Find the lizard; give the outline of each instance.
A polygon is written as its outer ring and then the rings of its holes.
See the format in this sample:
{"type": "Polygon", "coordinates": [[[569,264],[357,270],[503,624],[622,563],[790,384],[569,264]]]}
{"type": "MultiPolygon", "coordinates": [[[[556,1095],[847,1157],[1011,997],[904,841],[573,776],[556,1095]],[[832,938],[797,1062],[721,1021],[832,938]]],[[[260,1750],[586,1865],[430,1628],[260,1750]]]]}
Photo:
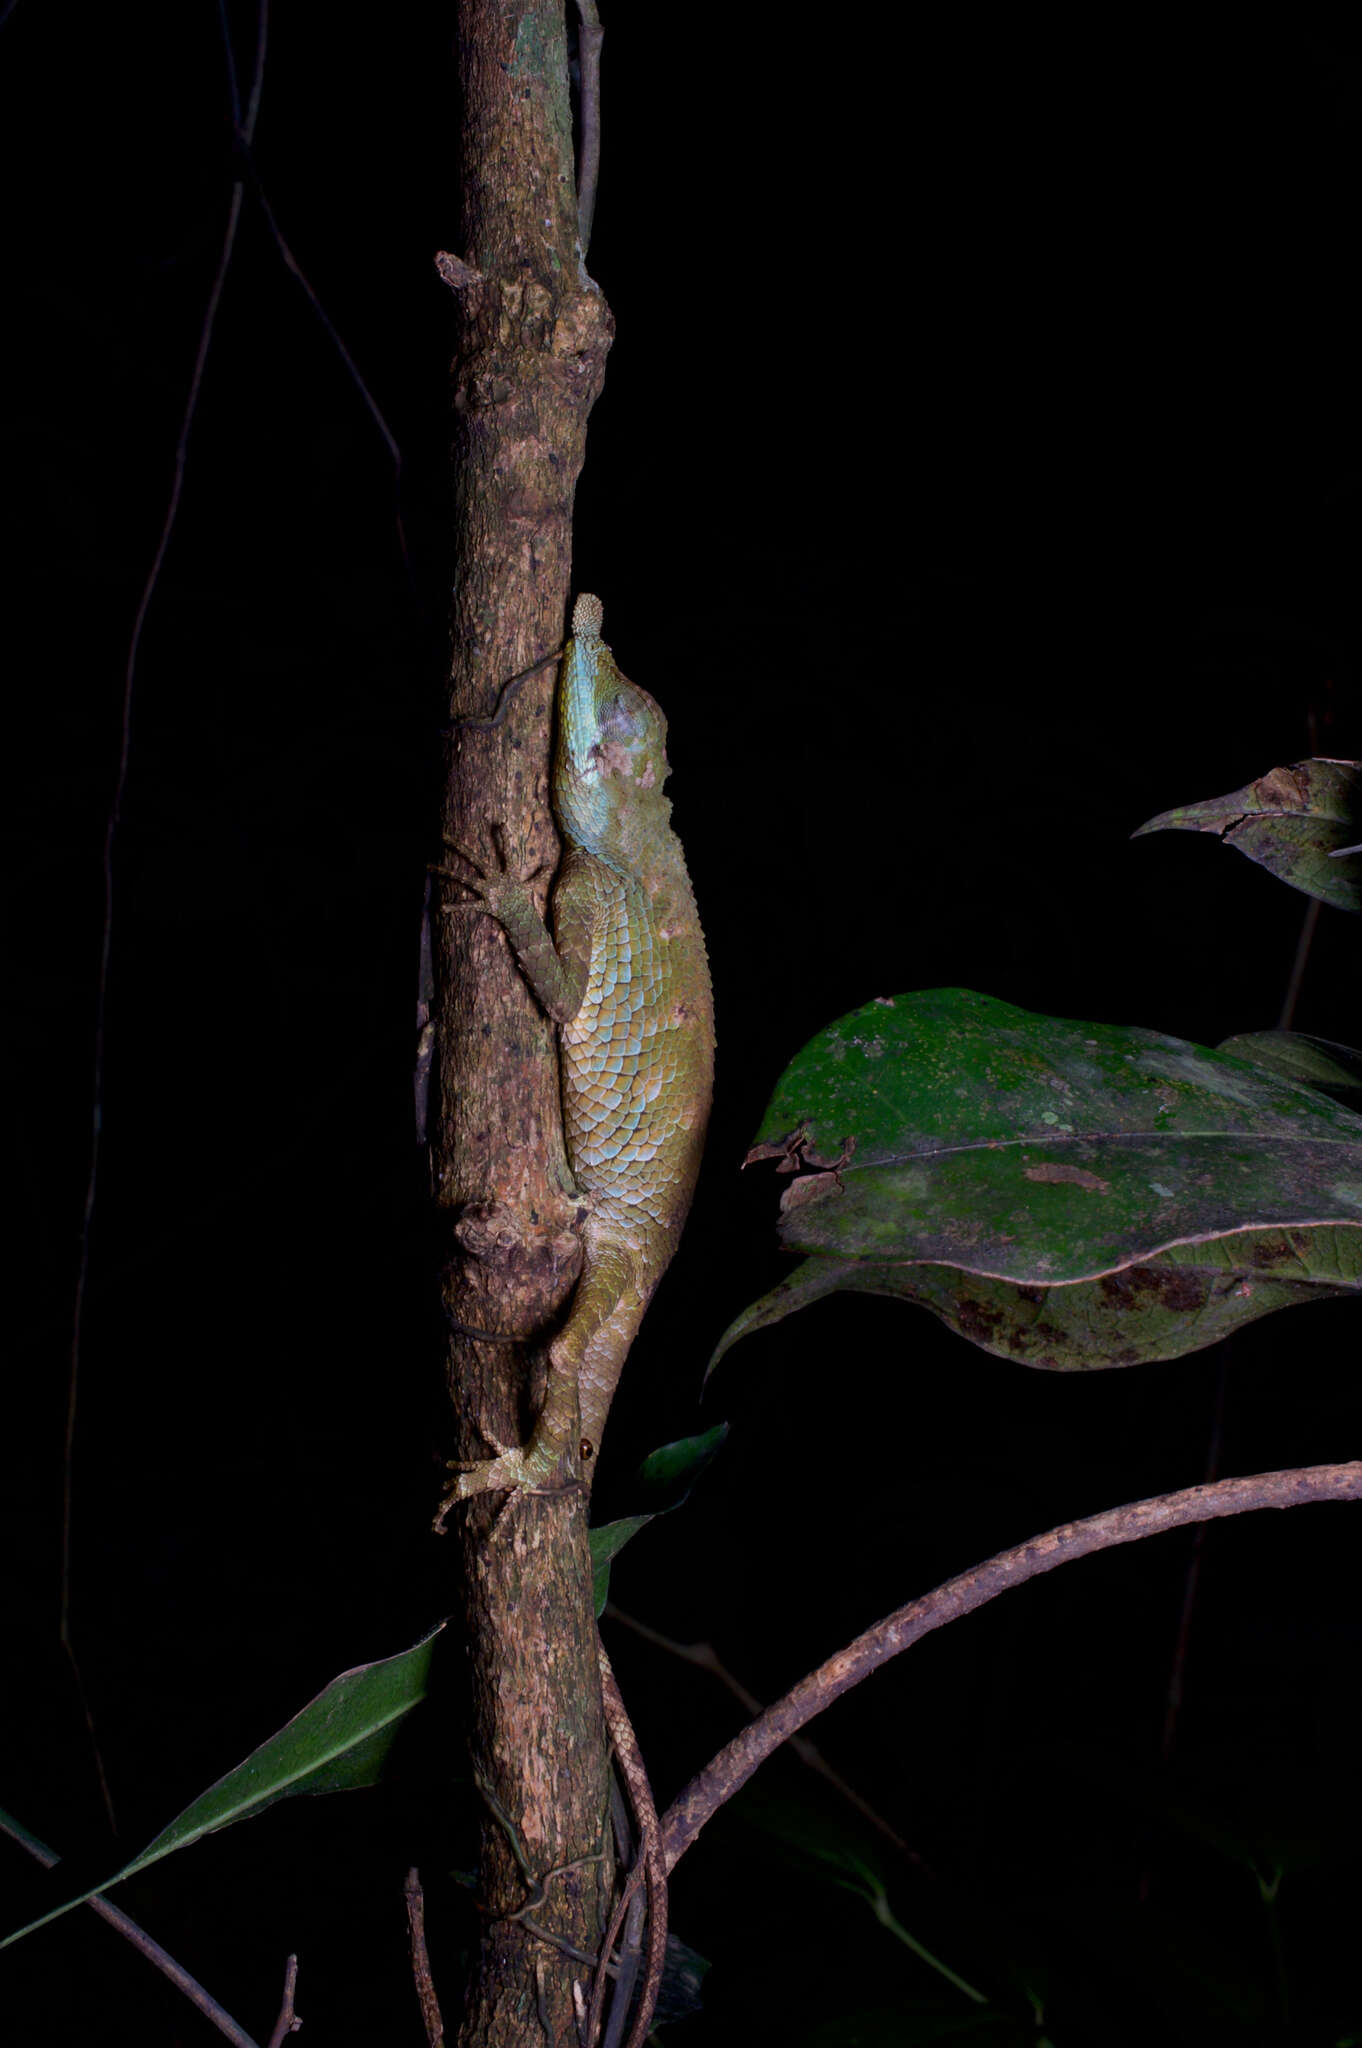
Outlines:
{"type": "Polygon", "coordinates": [[[677,1244],[692,1200],[711,1101],[714,1052],[713,998],[704,940],[680,841],[671,829],[665,716],[650,693],[624,678],[601,634],[604,610],[598,598],[583,592],[576,601],[560,670],[551,802],[565,848],[552,890],[552,930],[538,912],[527,879],[487,869],[458,848],[472,875],[437,871],[469,890],[471,899],[444,907],[486,912],[501,925],[534,996],[559,1029],[562,1102],[568,1162],[582,1206],[582,1268],[564,1322],[549,1344],[545,1400],[528,1441],[461,1469],[449,1487],[436,1526],[453,1503],[490,1490],[551,1492],[580,1453],[586,1485],[627,1352],[677,1244]]]}

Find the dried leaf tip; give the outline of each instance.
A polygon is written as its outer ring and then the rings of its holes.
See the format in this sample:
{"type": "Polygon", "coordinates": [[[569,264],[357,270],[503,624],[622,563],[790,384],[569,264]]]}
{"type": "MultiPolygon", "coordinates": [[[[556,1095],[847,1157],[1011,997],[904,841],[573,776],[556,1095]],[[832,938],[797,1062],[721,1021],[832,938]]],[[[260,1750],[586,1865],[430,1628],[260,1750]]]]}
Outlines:
{"type": "Polygon", "coordinates": [[[572,632],[574,637],[600,637],[603,622],[603,606],[599,598],[589,593],[582,593],[576,598],[572,618],[572,632]]]}

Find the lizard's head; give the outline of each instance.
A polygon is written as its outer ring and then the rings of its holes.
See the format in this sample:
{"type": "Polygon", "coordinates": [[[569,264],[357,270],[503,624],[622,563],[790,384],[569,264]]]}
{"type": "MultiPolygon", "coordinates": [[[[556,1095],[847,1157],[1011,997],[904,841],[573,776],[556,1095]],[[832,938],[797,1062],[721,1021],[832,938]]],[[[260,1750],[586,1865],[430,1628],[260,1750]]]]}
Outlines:
{"type": "Polygon", "coordinates": [[[570,840],[608,858],[623,855],[670,817],[670,804],[662,792],[667,773],[665,716],[649,693],[622,676],[600,635],[601,611],[599,600],[584,594],[578,598],[573,615],[574,635],[565,652],[560,686],[558,743],[554,795],[559,821],[570,840]]]}

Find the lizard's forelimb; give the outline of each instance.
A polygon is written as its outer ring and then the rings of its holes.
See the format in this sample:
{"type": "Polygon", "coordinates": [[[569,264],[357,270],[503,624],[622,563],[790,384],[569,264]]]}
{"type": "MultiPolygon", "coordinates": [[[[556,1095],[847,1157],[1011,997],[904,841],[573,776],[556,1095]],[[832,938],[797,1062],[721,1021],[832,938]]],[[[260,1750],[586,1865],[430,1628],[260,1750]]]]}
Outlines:
{"type": "Polygon", "coordinates": [[[573,1017],[580,1008],[586,981],[587,959],[564,953],[555,943],[529,887],[545,870],[543,863],[521,876],[510,871],[499,844],[493,843],[496,866],[487,868],[466,850],[449,841],[452,850],[467,863],[472,875],[434,866],[430,872],[469,891],[468,899],[440,906],[444,914],[486,913],[503,928],[524,974],[549,1016],[558,1024],[573,1017]]]}

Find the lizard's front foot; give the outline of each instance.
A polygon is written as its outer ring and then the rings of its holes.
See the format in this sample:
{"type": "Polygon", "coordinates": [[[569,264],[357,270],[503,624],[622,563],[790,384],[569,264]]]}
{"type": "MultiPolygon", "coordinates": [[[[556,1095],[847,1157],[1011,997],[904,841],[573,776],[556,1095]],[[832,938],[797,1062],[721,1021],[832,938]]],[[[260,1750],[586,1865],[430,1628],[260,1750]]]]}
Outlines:
{"type": "Polygon", "coordinates": [[[472,872],[468,873],[433,864],[430,872],[469,891],[467,898],[441,906],[445,914],[483,910],[504,924],[511,923],[528,908],[535,915],[529,885],[546,871],[543,862],[522,873],[508,862],[498,826],[492,826],[488,857],[481,859],[446,835],[445,843],[472,872]]]}

